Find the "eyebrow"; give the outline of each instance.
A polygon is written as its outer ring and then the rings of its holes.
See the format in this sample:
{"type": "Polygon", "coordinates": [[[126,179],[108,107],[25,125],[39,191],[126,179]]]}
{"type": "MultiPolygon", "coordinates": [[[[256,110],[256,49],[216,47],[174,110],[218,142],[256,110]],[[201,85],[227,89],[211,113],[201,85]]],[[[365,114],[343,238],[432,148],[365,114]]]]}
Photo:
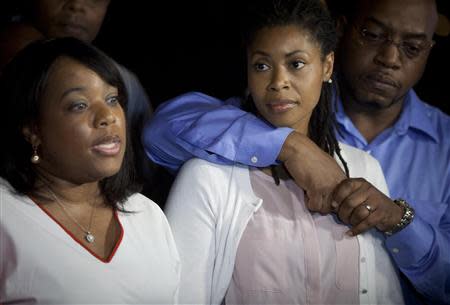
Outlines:
{"type": "Polygon", "coordinates": [[[65,91],[64,92],[61,97],[61,99],[62,99],[68,95],[73,92],[85,91],[86,88],[84,87],[73,87],[75,88],[71,88],[65,91]]]}
{"type": "MultiPolygon", "coordinates": [[[[419,32],[401,32],[402,37],[404,37],[414,39],[424,39],[426,40],[428,38],[426,34],[427,33],[422,32],[418,33],[419,32]]],[[[386,30],[392,31],[392,27],[389,26],[374,17],[371,16],[367,18],[366,22],[368,21],[372,22],[386,30]]]]}
{"type": "MultiPolygon", "coordinates": [[[[285,57],[289,57],[297,54],[298,53],[309,54],[305,51],[301,50],[295,50],[291,52],[290,52],[285,55],[285,57]]],[[[265,52],[260,50],[256,50],[251,54],[252,56],[257,55],[261,55],[265,56],[270,57],[270,54],[269,54],[265,52]]]]}

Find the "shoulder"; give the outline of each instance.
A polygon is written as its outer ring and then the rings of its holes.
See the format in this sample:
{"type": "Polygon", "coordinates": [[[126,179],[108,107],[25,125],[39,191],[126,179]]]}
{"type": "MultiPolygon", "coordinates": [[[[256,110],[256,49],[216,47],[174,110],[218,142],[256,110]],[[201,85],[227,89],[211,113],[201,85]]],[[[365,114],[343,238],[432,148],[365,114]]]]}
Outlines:
{"type": "Polygon", "coordinates": [[[423,103],[426,110],[427,115],[430,119],[431,123],[433,124],[436,129],[439,139],[439,141],[446,143],[450,146],[450,116],[441,111],[439,108],[435,107],[424,102],[420,101],[422,103],[423,103]]]}
{"type": "Polygon", "coordinates": [[[143,214],[150,215],[153,217],[160,218],[164,215],[160,207],[153,201],[140,193],[135,193],[129,197],[126,201],[124,205],[124,209],[128,212],[138,214],[143,214]]]}
{"type": "Polygon", "coordinates": [[[127,219],[127,223],[131,223],[133,228],[140,228],[141,231],[146,232],[152,231],[153,232],[160,232],[164,236],[172,234],[165,214],[157,204],[150,199],[140,193],[136,193],[128,198],[124,205],[125,212],[117,212],[122,220],[127,219]]]}
{"type": "Polygon", "coordinates": [[[438,108],[427,103],[420,99],[412,89],[409,94],[410,100],[413,102],[408,103],[406,107],[409,107],[413,113],[413,117],[410,119],[417,122],[418,126],[422,126],[428,135],[429,134],[443,147],[450,149],[450,116],[442,111],[438,108]]]}
{"type": "Polygon", "coordinates": [[[16,200],[22,200],[24,196],[18,193],[11,185],[8,181],[3,178],[0,177],[0,206],[1,204],[2,206],[5,201],[16,200]]]}
{"type": "Polygon", "coordinates": [[[227,181],[233,176],[239,177],[238,176],[248,171],[248,167],[244,165],[237,164],[231,165],[226,165],[213,163],[202,159],[197,158],[193,158],[186,162],[182,167],[177,177],[182,176],[180,177],[187,176],[194,181],[199,179],[201,180],[207,177],[212,180],[208,181],[211,183],[217,181],[222,183],[225,179],[227,181]]]}
{"type": "Polygon", "coordinates": [[[8,223],[15,225],[20,217],[19,215],[27,214],[29,218],[31,215],[35,215],[36,205],[29,197],[19,193],[11,186],[7,180],[0,178],[0,224],[8,223]],[[2,217],[2,215],[8,215],[8,217],[2,217]]]}
{"type": "Polygon", "coordinates": [[[224,165],[212,163],[201,159],[194,158],[184,164],[173,184],[170,193],[165,209],[166,211],[173,210],[182,206],[183,209],[188,207],[210,212],[214,215],[229,202],[230,198],[241,198],[250,200],[254,197],[250,185],[249,170],[247,166],[237,165],[224,165]]]}
{"type": "Polygon", "coordinates": [[[440,124],[444,124],[448,126],[450,126],[450,116],[446,114],[441,110],[437,107],[427,103],[418,98],[417,99],[417,103],[421,104],[424,108],[427,113],[428,117],[440,123],[440,124]]]}

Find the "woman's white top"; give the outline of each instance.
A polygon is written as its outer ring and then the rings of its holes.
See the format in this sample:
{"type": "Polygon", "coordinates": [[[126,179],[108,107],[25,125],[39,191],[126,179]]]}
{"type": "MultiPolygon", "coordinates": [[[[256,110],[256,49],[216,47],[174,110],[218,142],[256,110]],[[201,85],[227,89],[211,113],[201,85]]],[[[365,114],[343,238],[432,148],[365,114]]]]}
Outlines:
{"type": "Polygon", "coordinates": [[[149,199],[139,194],[132,195],[125,204],[125,210],[135,213],[116,213],[121,226],[122,233],[111,256],[106,260],[101,260],[90,252],[72,237],[28,197],[15,194],[8,183],[0,178],[0,304],[163,304],[173,304],[177,302],[180,272],[180,264],[178,254],[171,231],[165,216],[157,205],[149,199]]]}
{"type": "MultiPolygon", "coordinates": [[[[166,205],[166,213],[176,241],[182,265],[179,299],[182,304],[221,304],[229,287],[234,269],[237,249],[243,233],[250,219],[264,202],[255,195],[251,185],[248,167],[240,165],[229,166],[213,164],[199,159],[193,159],[185,164],[174,183],[166,205]]],[[[383,245],[384,236],[376,230],[372,230],[356,237],[359,245],[359,300],[361,304],[404,304],[397,271],[383,245]]],[[[387,187],[380,167],[377,161],[368,154],[341,143],[341,154],[348,164],[351,177],[363,177],[383,192],[387,193],[387,187]]]]}

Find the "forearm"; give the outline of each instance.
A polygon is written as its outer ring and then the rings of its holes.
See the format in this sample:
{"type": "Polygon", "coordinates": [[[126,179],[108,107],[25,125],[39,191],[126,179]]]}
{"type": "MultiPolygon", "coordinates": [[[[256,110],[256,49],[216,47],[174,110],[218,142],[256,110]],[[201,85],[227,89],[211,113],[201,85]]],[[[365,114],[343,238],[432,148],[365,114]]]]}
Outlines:
{"type": "Polygon", "coordinates": [[[443,217],[440,223],[433,225],[416,213],[416,216],[412,223],[404,229],[386,240],[386,246],[400,270],[406,275],[417,290],[421,294],[433,303],[446,304],[450,304],[450,229],[448,219],[448,215],[443,217]]]}
{"type": "Polygon", "coordinates": [[[251,114],[244,111],[235,106],[237,103],[226,104],[220,100],[198,93],[190,93],[171,100],[158,108],[152,120],[147,123],[143,135],[143,142],[147,154],[153,161],[174,171],[187,160],[193,157],[201,158],[218,164],[230,164],[237,162],[253,166],[262,167],[275,163],[285,139],[292,130],[288,128],[275,128],[251,114]]]}

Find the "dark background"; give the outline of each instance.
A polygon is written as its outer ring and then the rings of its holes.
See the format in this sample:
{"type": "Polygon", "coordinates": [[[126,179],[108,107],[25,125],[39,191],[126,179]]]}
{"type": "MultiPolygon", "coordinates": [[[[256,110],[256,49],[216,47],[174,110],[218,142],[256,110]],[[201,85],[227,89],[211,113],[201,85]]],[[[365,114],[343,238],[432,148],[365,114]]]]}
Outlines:
{"type": "MultiPolygon", "coordinates": [[[[238,18],[241,6],[239,2],[222,0],[166,2],[150,1],[127,1],[113,0],[102,31],[95,43],[120,62],[136,73],[147,91],[152,102],[155,106],[165,100],[187,91],[201,91],[220,98],[224,98],[241,93],[245,87],[245,78],[244,61],[239,39],[238,18]]],[[[435,105],[450,114],[450,38],[435,36],[436,44],[433,49],[423,78],[416,87],[419,96],[429,103],[435,105]]],[[[438,2],[440,12],[450,17],[448,7],[443,4],[449,0],[438,2]]]]}
{"type": "MultiPolygon", "coordinates": [[[[112,0],[109,10],[102,29],[94,44],[135,73],[148,93],[154,107],[166,100],[187,91],[201,91],[220,98],[241,94],[245,87],[245,73],[243,55],[240,46],[238,19],[242,1],[212,0],[182,1],[176,2],[164,1],[112,0]]],[[[416,91],[425,101],[439,107],[450,115],[450,76],[450,37],[436,37],[436,44],[433,49],[423,78],[416,87],[416,91]]],[[[0,5],[1,17],[13,14],[18,1],[3,0],[0,5]]],[[[438,1],[440,12],[450,17],[447,0],[438,1]]]]}
{"type": "Polygon", "coordinates": [[[163,101],[187,91],[201,91],[220,98],[241,94],[245,86],[245,68],[241,50],[237,19],[239,4],[231,1],[210,0],[170,2],[142,1],[118,1],[112,0],[109,10],[109,15],[106,19],[100,35],[94,43],[109,54],[120,63],[126,66],[137,74],[146,89],[153,104],[157,105],[163,101]]]}

